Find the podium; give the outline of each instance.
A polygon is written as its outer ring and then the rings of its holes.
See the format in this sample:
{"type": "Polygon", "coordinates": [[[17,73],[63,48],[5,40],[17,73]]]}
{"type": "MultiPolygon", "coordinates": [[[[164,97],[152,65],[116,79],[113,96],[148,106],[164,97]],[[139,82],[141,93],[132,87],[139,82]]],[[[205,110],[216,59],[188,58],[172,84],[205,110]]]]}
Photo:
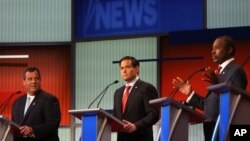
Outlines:
{"type": "Polygon", "coordinates": [[[19,135],[19,128],[20,126],[15,123],[2,115],[0,115],[0,140],[3,141],[13,141],[13,136],[16,135],[16,136],[19,135]]]}
{"type": "Polygon", "coordinates": [[[195,111],[191,108],[190,107],[180,103],[173,99],[166,97],[162,97],[164,98],[160,98],[153,100],[152,99],[149,103],[153,105],[158,108],[161,108],[161,133],[160,140],[163,141],[188,141],[188,128],[189,122],[191,117],[196,119],[196,121],[201,121],[205,120],[205,116],[202,114],[195,111]]]}
{"type": "Polygon", "coordinates": [[[250,93],[247,92],[243,89],[237,87],[228,82],[224,83],[222,83],[215,85],[209,86],[207,89],[210,91],[216,92],[216,93],[220,94],[220,111],[216,124],[213,137],[214,136],[216,136],[219,129],[219,140],[222,141],[229,141],[230,139],[229,128],[231,124],[246,125],[250,125],[250,112],[249,108],[250,104],[250,93]]]}
{"type": "Polygon", "coordinates": [[[111,139],[111,132],[113,131],[117,131],[121,130],[124,124],[122,121],[115,117],[110,113],[100,108],[97,108],[93,109],[85,109],[73,110],[69,110],[70,115],[71,114],[82,121],[82,134],[81,132],[82,137],[82,141],[110,141],[111,139]]]}

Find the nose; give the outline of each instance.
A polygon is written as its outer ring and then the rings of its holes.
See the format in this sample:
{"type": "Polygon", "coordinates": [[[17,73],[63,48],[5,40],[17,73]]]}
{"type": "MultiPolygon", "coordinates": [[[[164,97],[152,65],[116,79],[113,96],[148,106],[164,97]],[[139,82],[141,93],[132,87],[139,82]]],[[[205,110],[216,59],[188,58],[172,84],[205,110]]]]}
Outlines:
{"type": "Polygon", "coordinates": [[[212,49],[211,53],[214,54],[215,54],[215,49],[212,49]]]}

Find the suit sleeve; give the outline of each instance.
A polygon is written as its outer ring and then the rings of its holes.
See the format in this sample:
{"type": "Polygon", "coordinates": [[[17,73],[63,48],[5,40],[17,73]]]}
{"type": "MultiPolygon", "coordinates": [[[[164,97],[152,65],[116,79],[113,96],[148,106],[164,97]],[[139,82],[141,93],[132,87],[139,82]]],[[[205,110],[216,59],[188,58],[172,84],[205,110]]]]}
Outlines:
{"type": "Polygon", "coordinates": [[[145,117],[140,120],[136,122],[135,123],[135,124],[137,128],[138,129],[145,128],[151,126],[157,122],[159,118],[159,110],[155,108],[151,105],[149,103],[150,100],[158,98],[158,95],[156,90],[153,85],[148,85],[145,90],[145,94],[143,96],[143,102],[144,106],[145,110],[144,108],[146,114],[145,117]]]}
{"type": "Polygon", "coordinates": [[[199,95],[200,94],[195,93],[194,94],[188,103],[188,105],[190,105],[196,108],[198,108],[202,110],[204,110],[204,98],[199,95]]]}
{"type": "Polygon", "coordinates": [[[52,134],[57,134],[57,132],[60,122],[61,118],[61,114],[59,102],[57,98],[55,97],[51,97],[47,99],[46,98],[44,105],[43,117],[45,121],[43,124],[33,126],[32,128],[36,138],[43,138],[48,136],[52,134]]]}

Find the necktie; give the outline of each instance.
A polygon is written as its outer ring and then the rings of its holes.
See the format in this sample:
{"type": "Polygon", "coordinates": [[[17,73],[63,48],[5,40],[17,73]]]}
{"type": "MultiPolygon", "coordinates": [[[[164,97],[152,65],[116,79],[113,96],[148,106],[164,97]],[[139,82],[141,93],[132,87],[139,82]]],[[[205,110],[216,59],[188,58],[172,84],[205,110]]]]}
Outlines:
{"type": "Polygon", "coordinates": [[[217,70],[215,70],[215,74],[219,75],[222,68],[221,66],[218,66],[217,70]]]}
{"type": "Polygon", "coordinates": [[[126,86],[125,92],[122,99],[122,112],[124,113],[126,105],[128,99],[129,93],[129,89],[130,91],[131,86],[126,86]]]}
{"type": "Polygon", "coordinates": [[[27,97],[25,106],[24,115],[25,115],[29,107],[31,100],[31,99],[28,95],[27,97]]]}

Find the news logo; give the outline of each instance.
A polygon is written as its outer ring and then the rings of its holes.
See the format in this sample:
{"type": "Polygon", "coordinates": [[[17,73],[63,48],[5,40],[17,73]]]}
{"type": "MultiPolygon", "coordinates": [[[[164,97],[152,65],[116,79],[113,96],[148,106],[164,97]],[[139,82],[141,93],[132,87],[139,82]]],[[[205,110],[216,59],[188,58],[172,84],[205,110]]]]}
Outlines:
{"type": "Polygon", "coordinates": [[[250,125],[230,125],[230,141],[249,141],[250,137],[250,125]]]}

